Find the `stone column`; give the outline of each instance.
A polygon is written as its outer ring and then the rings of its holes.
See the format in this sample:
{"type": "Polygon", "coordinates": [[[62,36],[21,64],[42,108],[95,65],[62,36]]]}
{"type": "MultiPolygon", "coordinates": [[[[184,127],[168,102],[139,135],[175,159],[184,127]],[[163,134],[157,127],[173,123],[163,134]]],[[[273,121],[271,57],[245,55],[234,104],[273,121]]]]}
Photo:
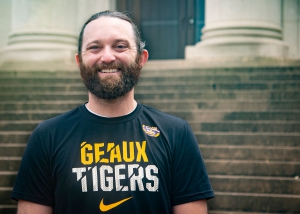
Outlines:
{"type": "Polygon", "coordinates": [[[7,45],[1,50],[0,57],[0,70],[29,71],[73,71],[77,70],[77,66],[75,62],[75,55],[77,51],[77,41],[80,29],[84,22],[93,14],[102,10],[115,9],[115,0],[38,0],[12,0],[11,6],[12,10],[11,31],[9,35],[7,45]]]}
{"type": "Polygon", "coordinates": [[[288,46],[283,42],[281,25],[282,15],[282,10],[281,0],[206,0],[206,5],[205,26],[202,30],[203,33],[202,40],[194,46],[187,46],[186,49],[185,56],[187,59],[198,58],[223,58],[221,59],[230,58],[285,58],[288,53],[288,46]]]}
{"type": "Polygon", "coordinates": [[[2,67],[15,70],[28,70],[43,69],[45,70],[52,69],[60,64],[69,64],[74,61],[74,56],[76,52],[77,38],[77,22],[76,18],[77,6],[77,1],[71,0],[30,0],[12,0],[12,30],[9,36],[7,45],[2,51],[1,55],[2,67]]]}
{"type": "Polygon", "coordinates": [[[11,0],[1,0],[0,3],[0,18],[1,22],[0,29],[0,50],[6,45],[8,37],[8,33],[10,32],[11,28],[11,0]]]}
{"type": "Polygon", "coordinates": [[[285,42],[289,45],[289,53],[288,58],[295,59],[300,59],[300,1],[298,0],[284,0],[283,3],[283,19],[282,23],[283,27],[283,38],[285,42]]]}

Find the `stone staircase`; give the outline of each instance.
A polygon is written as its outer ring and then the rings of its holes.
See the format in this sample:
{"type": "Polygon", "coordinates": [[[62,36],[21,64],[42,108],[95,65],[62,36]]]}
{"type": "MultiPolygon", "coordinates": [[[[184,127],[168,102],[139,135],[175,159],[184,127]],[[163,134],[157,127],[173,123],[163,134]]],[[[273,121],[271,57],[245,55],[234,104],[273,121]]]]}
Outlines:
{"type": "MultiPolygon", "coordinates": [[[[136,93],[135,97],[138,101],[187,120],[196,134],[209,174],[216,195],[215,199],[209,201],[210,214],[258,214],[300,213],[300,67],[287,67],[285,68],[204,69],[174,70],[164,70],[164,71],[145,69],[142,75],[142,80],[136,88],[136,93]]],[[[87,93],[81,82],[78,72],[47,73],[5,72],[0,72],[0,213],[15,213],[16,203],[9,199],[13,184],[27,140],[35,126],[41,121],[66,111],[84,103],[87,99],[87,93]]]]}

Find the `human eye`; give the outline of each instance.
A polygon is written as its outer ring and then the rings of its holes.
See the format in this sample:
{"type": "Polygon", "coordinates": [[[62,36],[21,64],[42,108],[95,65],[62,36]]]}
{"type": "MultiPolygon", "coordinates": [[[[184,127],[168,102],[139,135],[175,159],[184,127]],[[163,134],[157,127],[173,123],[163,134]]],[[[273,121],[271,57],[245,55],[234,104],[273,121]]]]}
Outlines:
{"type": "Polygon", "coordinates": [[[114,47],[115,50],[119,52],[120,52],[124,51],[128,49],[128,45],[126,44],[120,43],[122,44],[116,44],[114,47]]]}
{"type": "Polygon", "coordinates": [[[100,48],[98,45],[93,45],[91,46],[90,46],[86,49],[91,50],[96,50],[100,48]]]}

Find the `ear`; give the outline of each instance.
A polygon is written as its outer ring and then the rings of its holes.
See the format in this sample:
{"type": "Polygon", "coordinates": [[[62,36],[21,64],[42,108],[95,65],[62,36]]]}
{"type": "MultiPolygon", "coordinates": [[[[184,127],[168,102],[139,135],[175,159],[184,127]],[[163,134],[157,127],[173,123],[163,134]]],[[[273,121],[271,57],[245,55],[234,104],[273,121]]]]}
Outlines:
{"type": "Polygon", "coordinates": [[[79,54],[78,53],[75,55],[75,59],[78,66],[80,66],[79,54]]]}
{"type": "Polygon", "coordinates": [[[149,57],[148,52],[148,51],[144,49],[143,50],[140,57],[139,64],[143,67],[148,60],[148,55],[149,57]]]}

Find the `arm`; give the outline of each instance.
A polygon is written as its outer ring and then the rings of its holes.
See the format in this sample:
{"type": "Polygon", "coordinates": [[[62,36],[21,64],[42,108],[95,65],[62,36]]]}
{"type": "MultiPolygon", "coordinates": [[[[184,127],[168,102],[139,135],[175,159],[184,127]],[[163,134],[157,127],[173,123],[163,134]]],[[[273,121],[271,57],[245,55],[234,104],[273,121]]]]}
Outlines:
{"type": "Polygon", "coordinates": [[[173,207],[173,213],[176,214],[208,214],[207,204],[206,199],[202,200],[194,201],[188,203],[177,205],[173,207]]]}
{"type": "Polygon", "coordinates": [[[18,209],[17,214],[52,214],[53,212],[53,208],[51,207],[39,204],[27,201],[19,200],[18,203],[18,209]]]}

